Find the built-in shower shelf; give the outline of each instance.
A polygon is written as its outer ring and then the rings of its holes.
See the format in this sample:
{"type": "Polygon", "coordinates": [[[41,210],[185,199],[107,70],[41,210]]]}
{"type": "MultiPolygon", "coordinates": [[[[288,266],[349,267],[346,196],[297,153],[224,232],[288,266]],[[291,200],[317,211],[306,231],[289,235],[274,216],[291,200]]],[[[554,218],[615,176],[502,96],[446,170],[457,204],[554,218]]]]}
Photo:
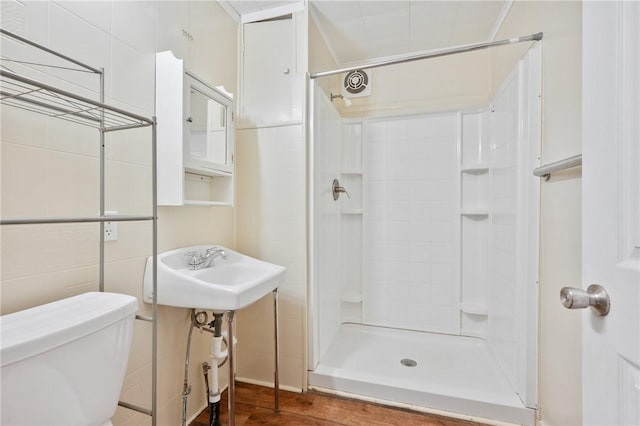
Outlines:
{"type": "Polygon", "coordinates": [[[478,174],[487,173],[489,169],[488,165],[474,165],[472,166],[464,166],[460,169],[463,173],[474,174],[478,174]]]}
{"type": "Polygon", "coordinates": [[[474,303],[460,303],[460,309],[463,313],[468,314],[475,315],[484,316],[488,315],[488,310],[486,304],[474,303]]]}
{"type": "Polygon", "coordinates": [[[360,170],[342,170],[340,173],[344,175],[362,175],[362,171],[360,170]]]}
{"type": "Polygon", "coordinates": [[[341,211],[341,214],[348,215],[359,215],[363,214],[363,210],[361,209],[346,209],[341,211]]]}
{"type": "Polygon", "coordinates": [[[341,301],[347,303],[361,303],[362,301],[362,295],[360,292],[352,291],[348,291],[350,292],[346,292],[342,293],[341,297],[341,301]]]}
{"type": "Polygon", "coordinates": [[[465,208],[461,210],[461,215],[466,216],[487,216],[490,214],[489,213],[487,209],[477,208],[465,208]]]}

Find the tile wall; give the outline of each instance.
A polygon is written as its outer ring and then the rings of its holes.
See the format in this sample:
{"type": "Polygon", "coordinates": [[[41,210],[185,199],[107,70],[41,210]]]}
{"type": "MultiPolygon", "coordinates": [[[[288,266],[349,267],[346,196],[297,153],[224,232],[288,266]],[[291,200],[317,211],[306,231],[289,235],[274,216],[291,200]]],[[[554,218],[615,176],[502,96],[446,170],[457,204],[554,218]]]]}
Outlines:
{"type": "Polygon", "coordinates": [[[364,134],[365,180],[365,266],[363,311],[365,323],[427,331],[459,332],[459,287],[456,274],[458,253],[456,212],[459,196],[457,179],[458,113],[446,113],[395,119],[378,119],[367,121],[364,134]]]}
{"type": "MultiPolygon", "coordinates": [[[[166,25],[159,25],[159,17],[166,18],[171,7],[183,12],[172,17],[198,14],[215,22],[209,33],[219,44],[233,46],[225,51],[226,61],[191,61],[194,65],[208,68],[196,72],[234,92],[236,69],[237,25],[215,2],[160,2],[150,1],[122,2],[116,1],[70,2],[2,0],[2,27],[8,29],[93,66],[105,68],[106,102],[144,116],[153,116],[155,91],[155,51],[166,48],[165,40],[183,36],[166,25]]],[[[99,140],[97,131],[3,106],[1,133],[1,214],[3,218],[23,216],[93,216],[98,214],[99,140]]],[[[98,224],[15,226],[1,228],[1,310],[5,314],[98,288],[98,224]]],[[[149,214],[151,202],[150,129],[109,133],[106,142],[106,208],[124,214],[149,214]]],[[[182,377],[190,310],[162,307],[160,313],[158,412],[159,424],[180,424],[182,377]]],[[[180,208],[159,208],[159,251],[187,245],[212,242],[234,247],[234,208],[180,208]]],[[[138,297],[141,313],[151,309],[142,302],[142,276],[146,258],[151,252],[151,225],[147,223],[120,223],[119,239],[106,245],[105,288],[109,291],[127,293],[138,297]]],[[[122,394],[123,401],[150,407],[151,383],[150,324],[138,321],[122,394]]],[[[97,99],[98,86],[92,76],[56,70],[47,72],[28,70],[29,75],[65,89],[97,99]]],[[[193,389],[189,402],[189,417],[205,405],[204,384],[200,369],[192,368],[190,378],[193,389]]],[[[113,419],[114,425],[142,425],[150,423],[150,417],[120,408],[113,419]]],[[[209,337],[195,333],[192,354],[193,365],[208,359],[209,337]]],[[[2,41],[3,54],[24,52],[22,48],[2,41]]],[[[26,58],[47,62],[53,59],[30,56],[26,58]]]]}
{"type": "MultiPolygon", "coordinates": [[[[298,125],[238,130],[236,140],[237,176],[237,249],[244,253],[266,261],[285,266],[287,270],[284,284],[279,287],[281,385],[301,389],[305,380],[304,373],[307,282],[306,257],[306,178],[304,133],[302,124],[298,125]]],[[[272,296],[268,295],[255,304],[241,311],[237,320],[238,349],[237,356],[237,378],[264,384],[273,383],[274,348],[273,343],[273,307],[272,296]]]]}

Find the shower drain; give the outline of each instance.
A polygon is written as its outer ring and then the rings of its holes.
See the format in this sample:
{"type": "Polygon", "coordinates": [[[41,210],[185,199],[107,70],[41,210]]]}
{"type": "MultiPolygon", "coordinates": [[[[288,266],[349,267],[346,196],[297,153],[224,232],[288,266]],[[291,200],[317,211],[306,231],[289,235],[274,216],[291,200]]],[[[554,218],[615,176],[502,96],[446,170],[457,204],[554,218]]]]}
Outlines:
{"type": "Polygon", "coordinates": [[[399,362],[404,366],[409,367],[413,367],[417,366],[417,362],[415,360],[411,359],[403,359],[399,362]]]}

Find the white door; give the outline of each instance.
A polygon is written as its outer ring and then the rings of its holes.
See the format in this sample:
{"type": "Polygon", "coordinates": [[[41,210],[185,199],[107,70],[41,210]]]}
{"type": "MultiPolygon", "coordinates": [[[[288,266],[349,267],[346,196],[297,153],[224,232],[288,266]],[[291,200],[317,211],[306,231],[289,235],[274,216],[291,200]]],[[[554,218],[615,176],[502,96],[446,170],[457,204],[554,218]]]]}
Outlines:
{"type": "Polygon", "coordinates": [[[607,316],[598,316],[589,309],[585,310],[583,321],[583,424],[588,425],[640,425],[640,105],[640,2],[583,2],[583,285],[599,284],[609,293],[611,306],[607,316]]]}

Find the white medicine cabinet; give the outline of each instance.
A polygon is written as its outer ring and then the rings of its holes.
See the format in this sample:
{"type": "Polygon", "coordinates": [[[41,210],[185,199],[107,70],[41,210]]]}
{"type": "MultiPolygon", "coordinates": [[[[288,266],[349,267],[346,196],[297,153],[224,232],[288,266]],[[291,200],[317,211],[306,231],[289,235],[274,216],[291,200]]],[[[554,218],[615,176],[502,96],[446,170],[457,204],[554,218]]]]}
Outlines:
{"type": "Polygon", "coordinates": [[[158,205],[176,206],[188,204],[197,205],[233,205],[233,149],[234,145],[233,114],[233,96],[222,89],[214,87],[184,69],[183,61],[176,58],[171,51],[156,54],[156,112],[158,124],[157,148],[158,152],[158,205]]]}

